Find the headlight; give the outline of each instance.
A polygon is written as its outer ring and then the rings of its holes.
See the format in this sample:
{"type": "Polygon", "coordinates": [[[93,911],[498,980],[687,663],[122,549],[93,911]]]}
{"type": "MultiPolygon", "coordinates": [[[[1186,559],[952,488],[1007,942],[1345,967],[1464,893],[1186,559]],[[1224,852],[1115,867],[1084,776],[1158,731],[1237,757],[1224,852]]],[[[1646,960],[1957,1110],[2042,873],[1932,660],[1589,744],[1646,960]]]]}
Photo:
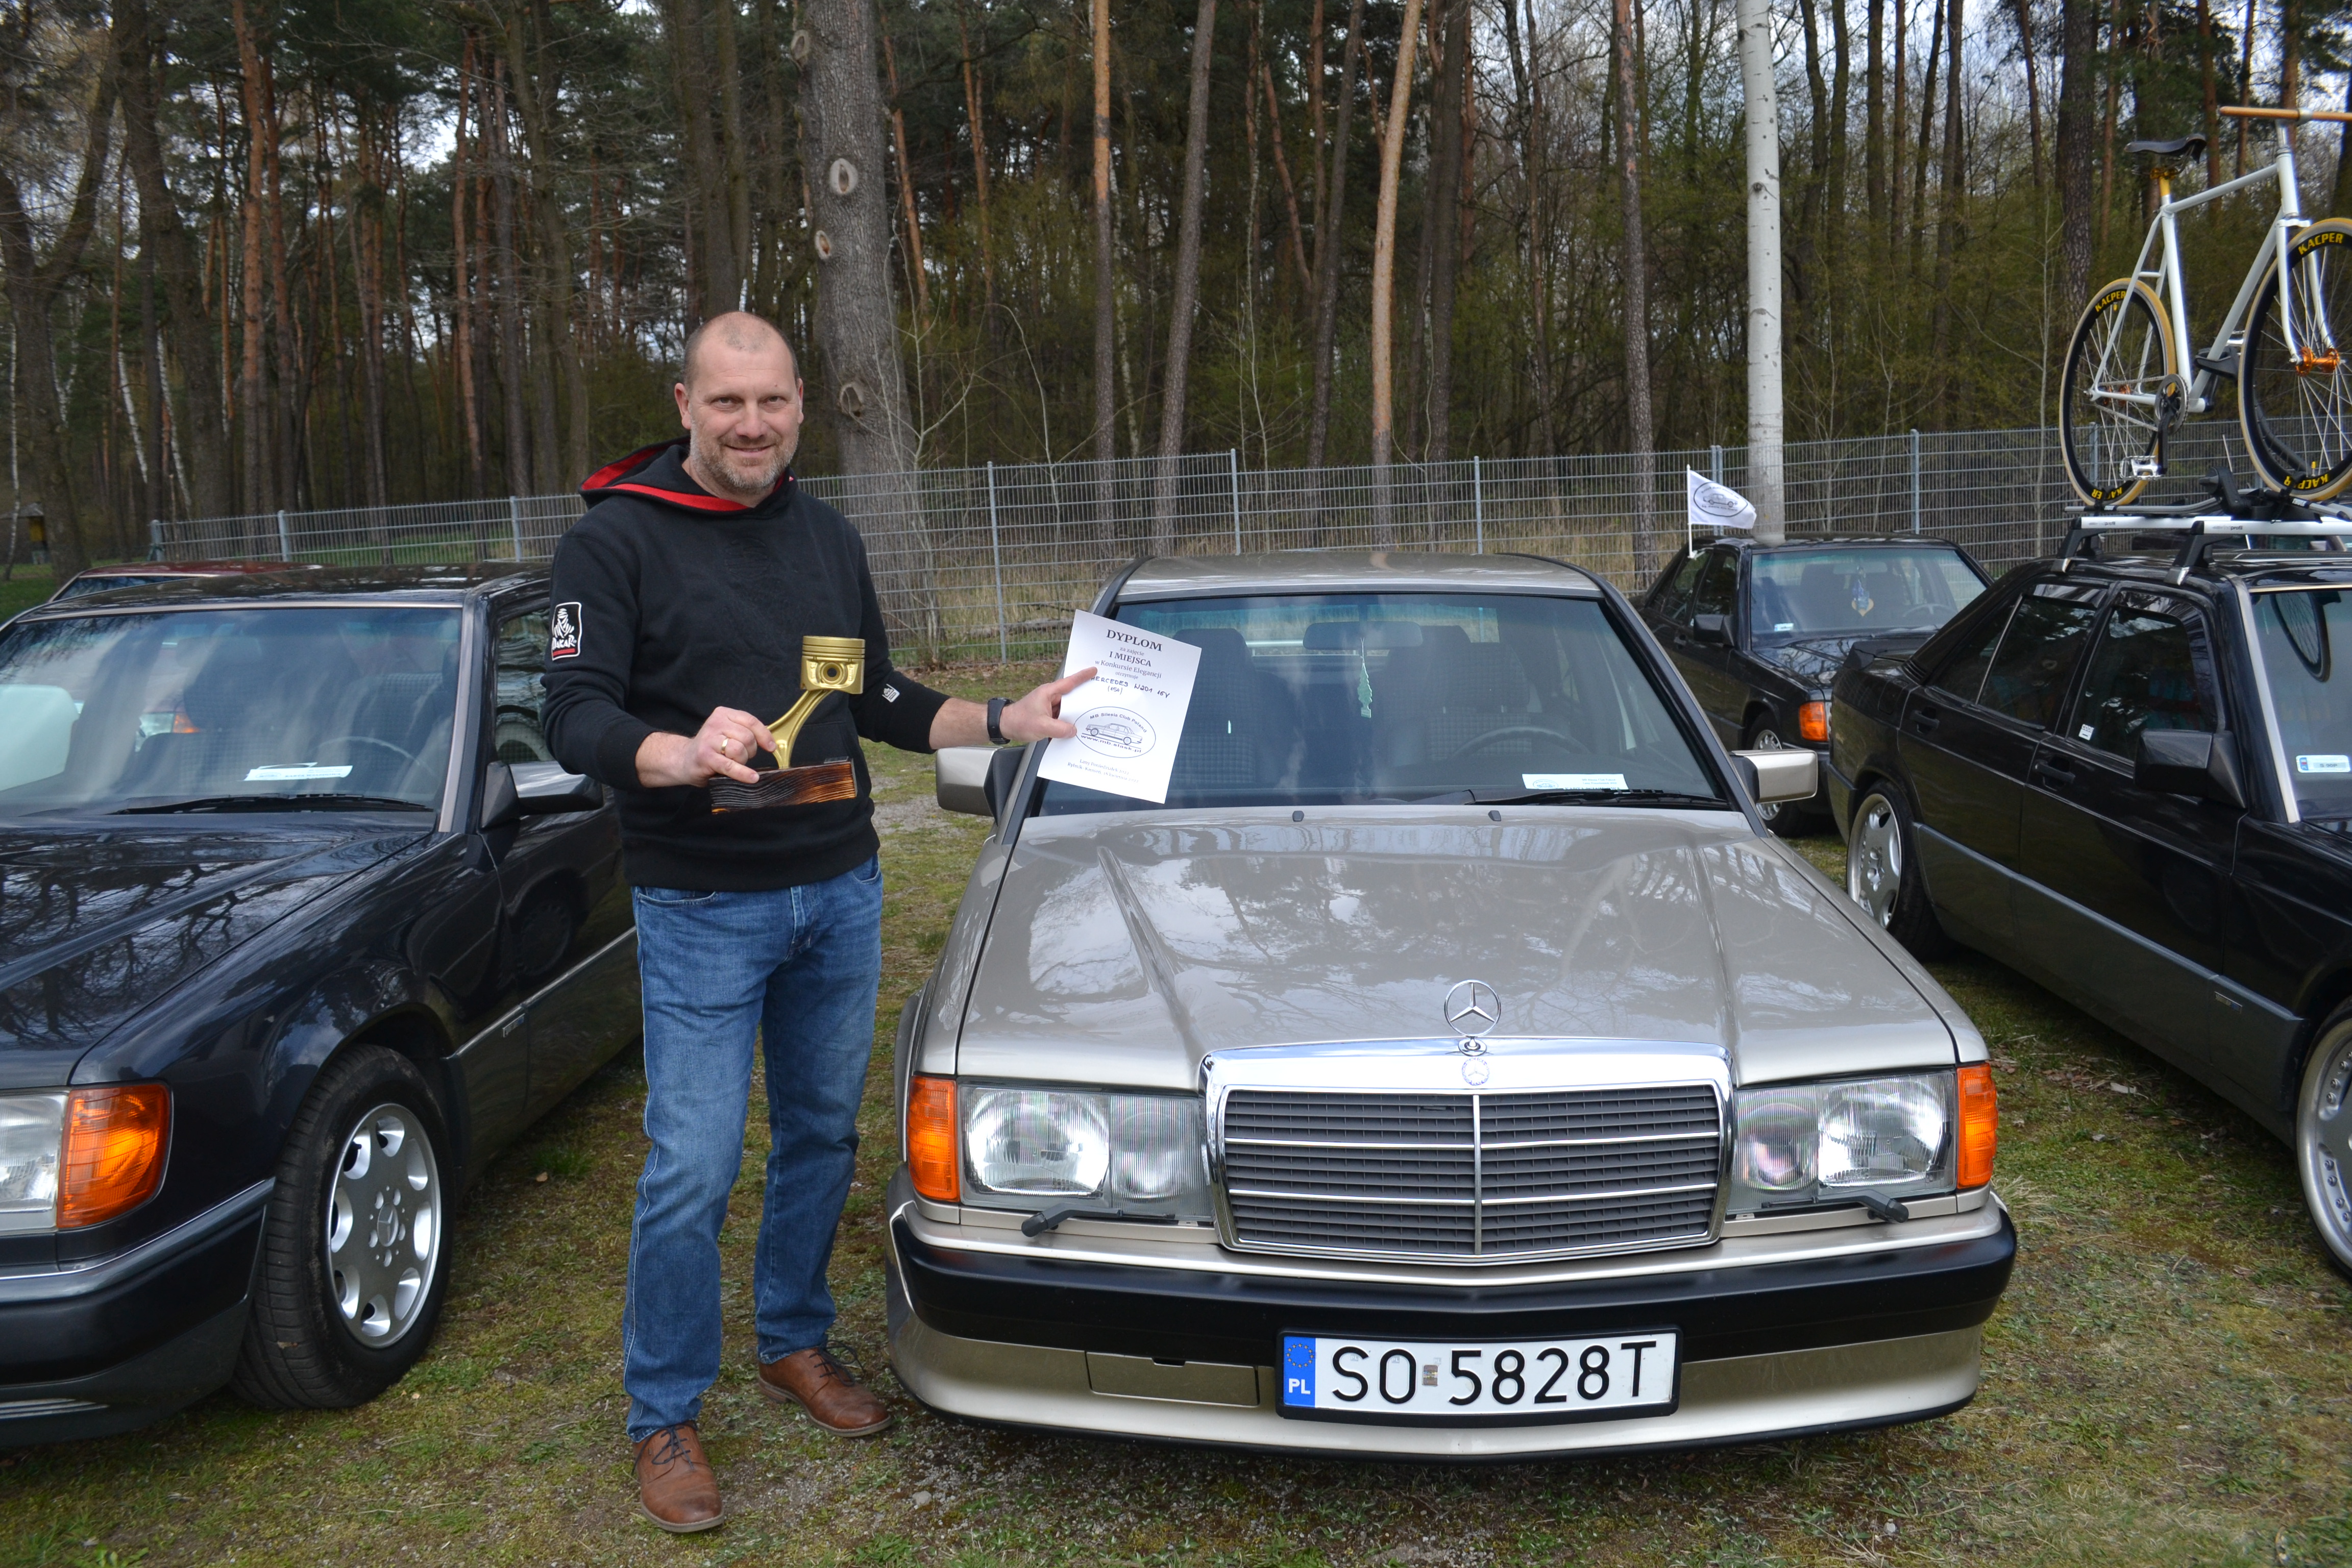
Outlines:
{"type": "Polygon", "coordinates": [[[1088,1201],[1128,1211],[1205,1217],[1209,1213],[1200,1101],[1194,1097],[1123,1094],[1048,1088],[965,1083],[957,1087],[963,1118],[964,1200],[992,1206],[1034,1210],[1062,1203],[1088,1201]]]}
{"type": "Polygon", "coordinates": [[[60,1092],[0,1096],[0,1233],[51,1229],[55,1225],[67,1094],[60,1092]]]}
{"type": "Polygon", "coordinates": [[[1864,1190],[1892,1197],[1924,1196],[1954,1191],[1955,1142],[1953,1134],[1954,1074],[1948,1071],[1809,1084],[1768,1085],[1742,1090],[1735,1097],[1732,1169],[1726,1212],[1738,1213],[1840,1202],[1844,1194],[1864,1190]]]}

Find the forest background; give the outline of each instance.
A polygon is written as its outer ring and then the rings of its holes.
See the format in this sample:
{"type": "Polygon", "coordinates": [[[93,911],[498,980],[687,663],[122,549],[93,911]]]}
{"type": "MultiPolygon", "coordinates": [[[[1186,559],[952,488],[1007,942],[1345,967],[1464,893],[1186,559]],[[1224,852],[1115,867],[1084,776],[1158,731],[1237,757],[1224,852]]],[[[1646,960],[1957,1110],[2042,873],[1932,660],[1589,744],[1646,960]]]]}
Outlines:
{"type": "MultiPolygon", "coordinates": [[[[1360,464],[1386,439],[1402,461],[1682,447],[1744,438],[1745,236],[1740,89],[1730,0],[5,0],[0,6],[0,274],[7,298],[10,503],[39,504],[58,564],[140,552],[149,519],[567,490],[599,462],[676,430],[667,391],[685,330],[738,300],[824,347],[824,292],[863,268],[905,382],[901,461],[953,465],[1236,448],[1248,465],[1360,464]],[[832,258],[822,211],[844,104],[877,122],[866,191],[887,249],[832,258]],[[863,94],[814,79],[845,26],[875,30],[863,94]],[[1387,248],[1394,408],[1374,396],[1373,294],[1387,248]]],[[[2292,0],[1778,0],[1790,438],[2046,423],[2067,336],[2090,281],[2127,268],[2154,194],[2133,137],[2206,133],[2189,186],[2266,162],[2273,137],[2216,117],[2223,103],[2346,104],[2348,5],[2292,0]]],[[[849,373],[811,351],[806,471],[876,466],[849,373]]],[[[2227,302],[2270,204],[2239,197],[2188,225],[2199,316],[2227,302]]],[[[2334,126],[2300,134],[2306,209],[2346,212],[2352,163],[2334,126]]]]}

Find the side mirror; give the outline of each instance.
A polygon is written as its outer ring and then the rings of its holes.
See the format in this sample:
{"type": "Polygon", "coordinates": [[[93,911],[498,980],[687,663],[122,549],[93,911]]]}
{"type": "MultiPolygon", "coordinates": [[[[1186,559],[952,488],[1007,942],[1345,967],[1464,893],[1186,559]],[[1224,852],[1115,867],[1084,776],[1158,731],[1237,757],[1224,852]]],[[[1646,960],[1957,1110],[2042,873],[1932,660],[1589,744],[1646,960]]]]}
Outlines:
{"type": "Polygon", "coordinates": [[[2165,730],[2143,730],[2134,772],[2134,784],[2149,790],[2190,796],[2241,809],[2246,805],[2244,788],[2237,768],[2235,751],[2228,733],[2165,730]]]}
{"type": "Polygon", "coordinates": [[[509,764],[509,769],[521,816],[557,815],[598,810],[604,802],[604,787],[593,779],[566,771],[560,763],[548,762],[509,764]]]}
{"type": "Polygon", "coordinates": [[[509,826],[519,821],[522,814],[520,798],[511,769],[505,762],[491,762],[485,770],[479,829],[486,832],[509,826]]]}
{"type": "Polygon", "coordinates": [[[1819,790],[1818,754],[1801,746],[1777,749],[1737,751],[1731,753],[1736,772],[1758,805],[1775,805],[1811,798],[1819,790]]]}
{"type": "Polygon", "coordinates": [[[935,752],[935,792],[938,804],[943,811],[985,816],[995,815],[987,784],[997,752],[996,747],[945,747],[935,752]]]}
{"type": "Polygon", "coordinates": [[[1025,745],[997,748],[990,762],[984,786],[992,817],[1002,819],[1006,803],[1015,784],[1024,761],[1027,749],[1025,745]]]}
{"type": "Polygon", "coordinates": [[[1692,622],[1692,634],[1695,641],[1705,645],[1724,646],[1729,643],[1729,616],[1719,613],[1707,613],[1695,616],[1692,622]]]}

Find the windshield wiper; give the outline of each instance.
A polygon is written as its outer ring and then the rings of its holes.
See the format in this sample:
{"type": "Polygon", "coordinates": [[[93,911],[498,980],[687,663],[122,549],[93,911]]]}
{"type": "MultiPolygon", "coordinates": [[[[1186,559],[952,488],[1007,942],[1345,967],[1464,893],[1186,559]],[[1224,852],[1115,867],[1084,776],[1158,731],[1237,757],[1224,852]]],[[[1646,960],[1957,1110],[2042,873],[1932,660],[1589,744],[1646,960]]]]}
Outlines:
{"type": "Polygon", "coordinates": [[[403,799],[359,794],[327,793],[311,795],[276,796],[271,795],[224,795],[119,808],[110,815],[253,811],[373,810],[432,811],[432,807],[403,799]]]}
{"type": "Polygon", "coordinates": [[[1716,797],[1657,789],[1547,789],[1519,790],[1475,788],[1423,798],[1412,804],[1580,804],[1730,809],[1728,803],[1716,797]]]}

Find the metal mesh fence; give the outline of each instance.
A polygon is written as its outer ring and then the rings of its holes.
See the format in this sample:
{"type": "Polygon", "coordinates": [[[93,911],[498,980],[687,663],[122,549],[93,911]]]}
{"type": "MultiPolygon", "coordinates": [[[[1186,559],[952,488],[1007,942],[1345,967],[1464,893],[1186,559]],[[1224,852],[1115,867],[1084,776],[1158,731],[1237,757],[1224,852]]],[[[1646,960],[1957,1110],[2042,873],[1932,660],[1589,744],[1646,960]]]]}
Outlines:
{"type": "MultiPolygon", "coordinates": [[[[1684,542],[1685,467],[1744,490],[1748,478],[1744,447],[1657,452],[1645,487],[1632,455],[1583,456],[1312,470],[1244,468],[1233,453],[1042,465],[1014,465],[802,479],[804,490],[841,509],[862,531],[894,643],[908,658],[1040,657],[1060,650],[1072,609],[1086,607],[1109,574],[1141,553],[1215,554],[1331,547],[1535,552],[1579,563],[1628,590],[1642,588],[1684,542]]],[[[1994,572],[2056,548],[2071,499],[2053,430],[2031,428],[1791,443],[1784,450],[1784,496],[1791,534],[1926,533],[1958,542],[1994,572]]],[[[152,525],[157,552],[168,559],[241,558],[357,564],[544,561],[583,507],[576,494],[212,519],[152,525]]],[[[2209,422],[2179,431],[2170,454],[2174,473],[2199,473],[2226,458],[2223,427],[2209,422]]]]}

